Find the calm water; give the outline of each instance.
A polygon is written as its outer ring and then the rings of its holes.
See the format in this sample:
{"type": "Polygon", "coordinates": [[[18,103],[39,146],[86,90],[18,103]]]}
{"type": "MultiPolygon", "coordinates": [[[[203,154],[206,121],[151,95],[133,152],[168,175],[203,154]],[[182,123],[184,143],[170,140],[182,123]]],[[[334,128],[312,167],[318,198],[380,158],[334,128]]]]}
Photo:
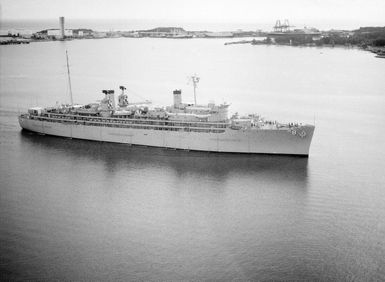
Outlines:
{"type": "Polygon", "coordinates": [[[307,280],[368,281],[385,280],[385,130],[385,60],[374,58],[373,54],[354,49],[308,48],[238,45],[223,46],[223,40],[105,39],[38,43],[21,46],[0,46],[0,271],[3,279],[62,280],[207,280],[307,280]],[[17,113],[37,104],[46,105],[69,101],[65,62],[65,49],[70,53],[71,75],[75,102],[83,103],[101,99],[101,89],[118,89],[119,84],[127,86],[131,101],[149,99],[159,104],[172,104],[172,89],[181,88],[184,101],[193,100],[192,87],[187,84],[187,76],[197,72],[202,78],[198,90],[198,101],[230,102],[232,112],[259,112],[268,118],[286,121],[317,122],[309,158],[215,154],[173,151],[67,139],[22,132],[17,122],[17,113]]]}

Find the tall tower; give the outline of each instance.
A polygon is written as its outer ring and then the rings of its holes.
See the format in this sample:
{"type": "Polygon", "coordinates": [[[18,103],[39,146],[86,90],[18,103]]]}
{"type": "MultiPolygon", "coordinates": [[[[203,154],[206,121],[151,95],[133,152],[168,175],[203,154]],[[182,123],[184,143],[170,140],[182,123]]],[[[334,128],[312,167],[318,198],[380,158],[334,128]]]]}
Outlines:
{"type": "Polygon", "coordinates": [[[61,33],[60,35],[61,39],[64,39],[65,38],[64,25],[64,17],[60,17],[59,19],[60,25],[60,29],[61,33]]]}

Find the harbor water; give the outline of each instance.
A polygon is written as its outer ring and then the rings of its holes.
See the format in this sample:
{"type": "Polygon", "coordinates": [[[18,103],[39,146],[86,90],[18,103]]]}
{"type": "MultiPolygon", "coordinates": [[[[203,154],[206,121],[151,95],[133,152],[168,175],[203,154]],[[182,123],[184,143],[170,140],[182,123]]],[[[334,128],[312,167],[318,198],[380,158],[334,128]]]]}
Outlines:
{"type": "Polygon", "coordinates": [[[385,280],[385,130],[385,61],[368,52],[351,48],[329,48],[251,45],[247,44],[224,45],[225,39],[153,39],[114,38],[110,39],[45,42],[0,47],[0,280],[279,280],[372,281],[385,280]],[[68,50],[74,101],[82,104],[102,99],[101,90],[126,86],[130,102],[150,100],[156,105],[171,105],[173,89],[182,89],[182,101],[193,101],[193,89],[187,78],[195,73],[201,77],[197,92],[198,103],[226,102],[231,104],[230,111],[238,114],[258,113],[272,121],[315,123],[316,127],[308,158],[284,156],[225,154],[180,151],[87,141],[40,135],[20,130],[17,115],[33,105],[52,106],[70,101],[65,55],[68,50]]]}

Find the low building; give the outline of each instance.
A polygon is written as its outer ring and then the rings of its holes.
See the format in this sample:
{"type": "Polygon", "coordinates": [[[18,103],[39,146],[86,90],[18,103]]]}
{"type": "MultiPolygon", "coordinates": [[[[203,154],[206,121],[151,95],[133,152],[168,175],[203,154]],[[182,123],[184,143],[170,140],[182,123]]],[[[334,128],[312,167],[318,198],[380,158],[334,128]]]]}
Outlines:
{"type": "Polygon", "coordinates": [[[205,35],[205,37],[212,38],[223,38],[234,37],[234,33],[230,32],[206,32],[205,35]]]}
{"type": "MultiPolygon", "coordinates": [[[[59,29],[48,29],[47,31],[47,35],[49,36],[53,36],[57,38],[61,37],[61,30],[59,29]]],[[[65,29],[64,32],[64,36],[67,37],[72,37],[73,35],[73,31],[70,29],[65,29]]]]}
{"type": "MultiPolygon", "coordinates": [[[[34,38],[41,39],[61,39],[62,35],[61,30],[59,29],[47,29],[34,33],[33,36],[34,38]]],[[[73,31],[70,29],[65,29],[64,32],[65,37],[72,38],[73,36],[73,31]]]]}
{"type": "Polygon", "coordinates": [[[73,37],[76,38],[83,38],[92,37],[93,33],[93,30],[91,29],[74,29],[72,31],[73,33],[73,37]]]}
{"type": "Polygon", "coordinates": [[[107,36],[107,32],[103,32],[93,31],[92,36],[95,38],[106,38],[107,36]]]}
{"type": "Polygon", "coordinates": [[[121,31],[121,35],[124,37],[127,37],[136,38],[140,37],[139,32],[133,31],[124,31],[122,33],[121,31]]]}

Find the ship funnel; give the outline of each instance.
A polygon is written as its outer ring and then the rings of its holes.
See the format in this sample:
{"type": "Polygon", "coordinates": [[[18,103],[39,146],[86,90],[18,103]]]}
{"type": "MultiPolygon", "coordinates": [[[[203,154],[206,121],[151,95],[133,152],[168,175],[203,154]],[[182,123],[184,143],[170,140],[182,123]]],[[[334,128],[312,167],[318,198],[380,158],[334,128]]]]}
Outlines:
{"type": "Polygon", "coordinates": [[[115,103],[114,90],[107,90],[107,95],[109,107],[113,110],[115,110],[115,103]]]}
{"type": "Polygon", "coordinates": [[[174,101],[174,107],[177,107],[181,105],[182,103],[181,91],[182,92],[179,88],[179,90],[175,90],[173,91],[174,101]]]}
{"type": "Polygon", "coordinates": [[[128,106],[129,102],[128,104],[128,97],[124,92],[125,89],[126,91],[126,87],[122,86],[118,87],[122,90],[122,92],[118,97],[118,103],[119,107],[124,107],[128,106]]]}

